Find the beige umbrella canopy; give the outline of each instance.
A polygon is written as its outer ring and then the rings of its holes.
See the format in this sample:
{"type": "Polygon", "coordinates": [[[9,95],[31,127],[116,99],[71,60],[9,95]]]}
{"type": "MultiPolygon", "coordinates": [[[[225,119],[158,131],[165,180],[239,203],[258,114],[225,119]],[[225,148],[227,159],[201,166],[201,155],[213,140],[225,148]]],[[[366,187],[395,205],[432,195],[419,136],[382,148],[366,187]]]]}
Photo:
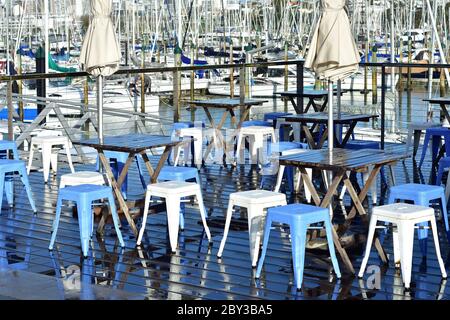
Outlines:
{"type": "MultiPolygon", "coordinates": [[[[329,108],[328,131],[328,137],[334,137],[333,122],[333,107],[332,103],[333,93],[333,82],[343,79],[357,72],[360,59],[354,38],[351,32],[349,20],[346,12],[344,9],[346,0],[321,0],[322,6],[322,13],[312,39],[308,53],[305,62],[305,67],[314,71],[319,78],[328,80],[328,104],[329,108]]],[[[328,139],[328,147],[331,152],[333,149],[333,139],[328,139]]]]}
{"type": "Polygon", "coordinates": [[[319,78],[334,81],[341,80],[351,75],[357,71],[360,58],[350,27],[348,16],[344,9],[346,0],[322,0],[322,14],[317,27],[312,38],[308,54],[305,61],[305,67],[313,70],[319,78]]]}
{"type": "Polygon", "coordinates": [[[80,62],[83,66],[84,70],[96,77],[100,75],[105,76],[109,76],[118,70],[121,57],[119,45],[115,35],[114,26],[110,17],[112,9],[112,0],[90,0],[91,12],[91,18],[90,23],[84,39],[80,55],[80,62]]]}
{"type": "Polygon", "coordinates": [[[111,19],[112,5],[112,0],[90,0],[91,18],[89,26],[84,39],[80,55],[80,62],[83,66],[84,70],[97,78],[97,88],[98,130],[99,142],[103,144],[103,77],[111,75],[118,70],[121,57],[119,45],[115,35],[114,27],[111,19]]]}

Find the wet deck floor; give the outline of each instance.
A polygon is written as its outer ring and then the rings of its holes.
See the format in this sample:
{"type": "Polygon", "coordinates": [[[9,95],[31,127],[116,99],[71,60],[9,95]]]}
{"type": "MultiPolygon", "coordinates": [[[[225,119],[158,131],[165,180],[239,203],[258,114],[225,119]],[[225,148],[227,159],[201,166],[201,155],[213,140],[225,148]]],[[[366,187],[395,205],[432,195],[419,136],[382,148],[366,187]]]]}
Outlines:
{"type": "MultiPolygon", "coordinates": [[[[123,298],[158,299],[339,299],[375,299],[379,300],[430,299],[448,299],[450,294],[445,282],[441,278],[432,241],[428,241],[428,255],[426,261],[422,261],[419,246],[415,240],[411,292],[404,292],[400,273],[393,268],[392,261],[386,269],[373,249],[368,266],[380,266],[381,277],[378,289],[373,289],[367,275],[362,281],[346,272],[341,261],[342,279],[338,280],[333,276],[327,250],[316,249],[307,250],[303,290],[298,293],[293,286],[293,274],[291,266],[291,249],[288,234],[277,227],[271,234],[267,255],[261,279],[256,281],[250,262],[246,221],[235,214],[222,259],[218,260],[216,256],[223,232],[224,217],[228,203],[229,194],[238,190],[248,190],[258,188],[261,176],[248,165],[235,168],[224,168],[218,165],[209,165],[200,170],[205,205],[209,213],[208,223],[212,233],[213,245],[209,247],[195,206],[187,205],[186,227],[179,237],[179,248],[175,254],[170,254],[165,212],[149,215],[142,249],[136,249],[134,238],[124,219],[122,229],[126,245],[124,251],[119,247],[113,229],[108,225],[104,239],[94,237],[92,255],[84,261],[81,256],[78,223],[70,208],[64,207],[54,252],[47,251],[54,214],[60,175],[69,172],[66,164],[60,164],[57,178],[47,185],[43,183],[42,172],[33,171],[29,176],[39,214],[33,215],[25,193],[20,183],[16,183],[15,209],[8,209],[5,199],[0,217],[0,266],[55,277],[62,280],[58,282],[59,297],[79,299],[94,298],[97,286],[116,289],[123,293],[123,298]],[[79,294],[69,295],[77,289],[79,294]]],[[[419,182],[420,172],[428,180],[431,162],[425,162],[421,171],[416,169],[413,160],[409,159],[402,163],[398,163],[395,171],[398,184],[408,182],[419,182]]],[[[365,230],[357,222],[351,228],[355,241],[347,251],[357,271],[361,262],[365,241],[365,230]]],[[[128,184],[130,198],[144,193],[133,165],[130,171],[128,184]]],[[[443,224],[438,221],[441,249],[448,272],[449,247],[443,231],[443,224]]],[[[383,244],[388,255],[392,257],[392,240],[389,232],[383,244]]],[[[54,299],[54,295],[43,291],[32,298],[54,299]]],[[[78,164],[76,170],[95,170],[95,165],[84,165],[78,164]]],[[[297,202],[303,199],[299,196],[292,196],[288,193],[289,202],[297,202]]],[[[390,146],[397,151],[403,150],[404,146],[390,146]]],[[[347,196],[343,202],[348,206],[350,202],[347,196]]],[[[337,208],[336,219],[342,216],[337,208]]],[[[0,290],[0,295],[7,296],[4,292],[0,290]]]]}

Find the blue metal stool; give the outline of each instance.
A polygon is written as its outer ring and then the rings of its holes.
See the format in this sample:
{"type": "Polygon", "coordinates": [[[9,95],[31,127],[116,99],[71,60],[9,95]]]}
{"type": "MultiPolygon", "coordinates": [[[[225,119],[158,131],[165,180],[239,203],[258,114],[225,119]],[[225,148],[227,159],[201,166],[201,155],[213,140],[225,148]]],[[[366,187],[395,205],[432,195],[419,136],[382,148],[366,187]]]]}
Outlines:
{"type": "Polygon", "coordinates": [[[444,137],[445,149],[446,156],[450,156],[450,129],[445,127],[435,127],[426,129],[426,131],[419,167],[421,167],[423,163],[428,147],[430,139],[432,139],[432,161],[434,162],[438,155],[439,147],[442,137],[444,137]]]}
{"type": "Polygon", "coordinates": [[[56,215],[53,223],[51,240],[49,246],[49,250],[53,250],[53,246],[55,241],[60,219],[62,204],[63,200],[73,201],[77,203],[78,220],[80,232],[81,246],[84,257],[87,257],[89,248],[89,242],[92,237],[94,224],[93,221],[94,216],[92,212],[92,202],[101,199],[108,199],[109,204],[116,232],[121,246],[125,246],[119,226],[119,220],[111,187],[105,186],[86,184],[66,187],[59,190],[58,198],[56,208],[56,215]]]}
{"type": "MultiPolygon", "coordinates": [[[[277,124],[278,118],[283,118],[286,116],[292,115],[292,113],[278,112],[271,112],[264,114],[263,120],[266,121],[272,122],[273,127],[276,128],[277,124]]],[[[280,141],[287,141],[284,134],[286,125],[280,126],[279,133],[280,141]]]]}
{"type": "Polygon", "coordinates": [[[443,173],[445,169],[450,167],[450,156],[446,157],[444,157],[440,159],[438,169],[437,177],[436,181],[436,185],[440,186],[441,184],[443,173]]]}
{"type": "MultiPolygon", "coordinates": [[[[447,237],[450,243],[449,226],[447,212],[447,207],[444,188],[440,186],[432,185],[408,183],[410,184],[405,184],[391,187],[388,203],[391,204],[395,202],[395,200],[406,200],[413,201],[417,205],[426,206],[426,207],[430,206],[430,201],[436,200],[440,200],[441,210],[444,221],[447,237]]],[[[420,228],[418,231],[418,236],[420,243],[420,245],[423,256],[427,256],[427,245],[428,229],[420,228]]],[[[429,225],[426,223],[422,223],[418,226],[425,227],[429,225]]]]}
{"type": "MultiPolygon", "coordinates": [[[[20,175],[21,180],[25,187],[28,197],[30,203],[32,208],[35,213],[37,212],[34,201],[32,195],[28,177],[26,169],[25,162],[20,160],[0,159],[0,193],[2,198],[4,189],[6,194],[8,204],[12,207],[14,203],[13,194],[14,181],[13,180],[13,175],[7,176],[7,174],[13,174],[17,171],[20,175]]],[[[1,201],[0,203],[0,213],[1,211],[1,201]]]]}
{"type": "MultiPolygon", "coordinates": [[[[187,181],[195,178],[196,183],[200,185],[200,180],[197,169],[192,167],[182,167],[168,166],[164,166],[161,170],[158,177],[158,181],[187,181]]],[[[181,201],[180,206],[180,229],[184,231],[184,223],[185,203],[181,201]]]]}
{"type": "MultiPolygon", "coordinates": [[[[307,143],[280,141],[281,142],[273,143],[269,144],[269,154],[278,153],[281,155],[286,151],[296,149],[310,149],[307,143]]],[[[288,182],[289,187],[291,192],[294,192],[294,167],[289,166],[285,169],[284,176],[288,182]]],[[[260,188],[263,189],[263,187],[267,182],[269,175],[262,175],[261,183],[260,184],[260,188]]]]}
{"type": "Polygon", "coordinates": [[[3,151],[7,151],[11,150],[13,153],[14,159],[16,160],[20,160],[20,159],[17,147],[15,141],[7,140],[0,140],[0,152],[2,152],[2,156],[4,155],[5,159],[6,157],[7,153],[3,153],[3,151]]]}
{"type": "Polygon", "coordinates": [[[264,233],[264,238],[261,256],[258,265],[255,277],[259,279],[266,254],[272,222],[287,224],[290,226],[290,230],[292,247],[293,263],[295,284],[297,289],[301,289],[302,284],[305,258],[307,228],[311,224],[323,222],[326,230],[327,240],[333,267],[338,278],[342,277],[341,276],[339,267],[335,252],[331,229],[332,227],[329,213],[329,209],[297,203],[284,206],[274,207],[268,209],[264,233]]]}

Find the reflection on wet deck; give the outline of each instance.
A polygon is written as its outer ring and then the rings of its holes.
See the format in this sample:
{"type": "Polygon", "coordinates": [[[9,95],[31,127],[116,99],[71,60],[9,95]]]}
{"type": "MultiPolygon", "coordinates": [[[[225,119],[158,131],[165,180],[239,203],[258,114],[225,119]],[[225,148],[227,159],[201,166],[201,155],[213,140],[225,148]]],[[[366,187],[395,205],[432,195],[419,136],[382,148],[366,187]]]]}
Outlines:
{"type": "MultiPolygon", "coordinates": [[[[224,220],[229,194],[238,190],[248,190],[258,188],[260,180],[256,170],[248,165],[235,168],[224,168],[217,165],[209,165],[201,170],[201,176],[204,200],[209,214],[208,222],[213,238],[213,245],[209,247],[196,209],[187,204],[185,231],[179,234],[179,248],[175,254],[170,254],[165,211],[149,216],[142,248],[135,248],[135,240],[124,219],[121,226],[127,248],[121,249],[110,224],[107,228],[104,238],[95,237],[89,259],[84,260],[81,256],[78,222],[72,213],[72,209],[66,206],[63,211],[54,252],[48,252],[51,226],[54,216],[60,175],[68,172],[67,165],[61,164],[57,179],[53,179],[48,185],[44,185],[41,172],[31,172],[30,179],[38,211],[38,215],[33,215],[21,184],[17,183],[15,190],[15,209],[8,209],[5,200],[0,218],[0,267],[30,272],[55,277],[59,292],[42,290],[39,297],[52,299],[55,295],[65,298],[95,299],[98,295],[129,299],[313,299],[328,300],[351,299],[403,300],[414,299],[447,299],[446,281],[441,279],[432,241],[428,241],[428,256],[426,261],[422,261],[418,242],[414,246],[414,253],[411,292],[404,292],[401,276],[392,266],[384,267],[373,249],[368,265],[381,273],[379,288],[370,276],[370,269],[362,280],[347,273],[342,265],[343,277],[339,280],[333,275],[327,251],[319,248],[307,250],[303,290],[298,293],[292,283],[291,252],[288,231],[278,228],[271,233],[267,255],[261,279],[255,281],[250,262],[245,212],[234,216],[227,243],[221,261],[216,256],[222,235],[224,220]],[[102,287],[113,290],[102,292],[102,287]]],[[[428,181],[431,161],[425,162],[421,171],[416,169],[412,160],[408,159],[396,167],[397,183],[428,181]]],[[[365,230],[356,221],[351,229],[353,236],[349,236],[348,253],[357,271],[361,262],[366,236],[365,230]]],[[[133,166],[128,181],[130,198],[144,194],[133,166]]],[[[448,247],[442,223],[438,221],[443,258],[448,266],[448,247]]],[[[391,236],[389,232],[383,242],[389,257],[393,256],[391,236]]],[[[95,170],[95,165],[79,165],[76,170],[95,170]]],[[[288,194],[289,201],[297,202],[302,198],[288,194]]],[[[342,218],[339,203],[336,209],[336,219],[342,218]]],[[[343,204],[349,206],[350,202],[347,196],[343,204]]],[[[386,199],[386,187],[380,195],[386,199]]],[[[5,275],[14,276],[12,271],[6,271],[5,275]]],[[[0,297],[8,295],[0,290],[0,297]]]]}

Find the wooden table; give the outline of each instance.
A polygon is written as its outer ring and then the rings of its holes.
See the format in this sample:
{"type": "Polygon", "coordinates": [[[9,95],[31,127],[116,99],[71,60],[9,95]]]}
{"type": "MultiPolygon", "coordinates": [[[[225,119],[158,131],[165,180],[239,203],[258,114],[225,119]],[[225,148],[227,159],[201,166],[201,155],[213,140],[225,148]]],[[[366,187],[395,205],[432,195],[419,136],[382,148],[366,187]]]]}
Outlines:
{"type": "Polygon", "coordinates": [[[450,115],[447,109],[447,105],[449,105],[450,103],[450,97],[434,97],[436,98],[424,99],[422,100],[431,104],[437,104],[440,106],[443,113],[449,124],[450,122],[450,115]]]}
{"type": "MultiPolygon", "coordinates": [[[[243,103],[240,102],[240,98],[214,98],[216,99],[198,100],[186,100],[184,102],[193,106],[199,106],[203,108],[210,123],[215,132],[220,145],[223,149],[225,151],[223,160],[225,161],[228,149],[227,144],[221,131],[222,128],[229,114],[231,123],[234,129],[239,129],[242,123],[247,117],[252,106],[261,105],[269,100],[253,99],[244,99],[243,103]],[[225,110],[224,111],[218,124],[217,125],[211,114],[210,110],[208,110],[213,108],[225,110]],[[235,109],[242,106],[244,108],[242,113],[241,113],[239,122],[237,121],[235,109]]],[[[210,142],[204,154],[204,159],[206,159],[214,145],[214,141],[210,142]]],[[[229,155],[229,159],[233,159],[233,156],[229,155]]],[[[233,134],[230,138],[234,138],[233,134]]]]}
{"type": "MultiPolygon", "coordinates": [[[[325,208],[329,206],[334,194],[342,181],[347,188],[354,205],[346,218],[345,229],[341,231],[341,235],[350,225],[352,220],[357,213],[361,216],[362,220],[367,227],[368,225],[368,216],[362,204],[366,197],[370,187],[384,165],[388,165],[392,167],[398,161],[407,158],[407,154],[395,153],[390,153],[380,150],[364,149],[366,150],[350,150],[337,148],[331,153],[326,149],[318,150],[280,157],[279,161],[280,165],[298,167],[302,176],[311,194],[315,205],[325,208]],[[333,178],[323,198],[321,199],[312,181],[307,174],[306,168],[310,168],[329,171],[333,173],[333,178]],[[367,172],[369,167],[373,167],[366,182],[358,195],[348,173],[367,172]]],[[[332,228],[333,238],[336,248],[348,270],[355,274],[353,266],[345,250],[340,243],[337,231],[332,228]]],[[[375,246],[383,262],[387,262],[387,258],[378,238],[375,238],[375,246]]]]}
{"type": "MultiPolygon", "coordinates": [[[[307,113],[311,106],[315,112],[320,112],[324,111],[327,105],[328,101],[328,90],[304,90],[302,94],[295,90],[287,91],[277,92],[281,97],[285,97],[289,99],[295,110],[297,114],[307,113]],[[295,99],[302,96],[309,99],[308,103],[305,109],[306,110],[302,110],[298,107],[295,99]],[[323,102],[322,106],[318,106],[315,101],[323,98],[323,102]]],[[[333,91],[333,95],[337,95],[337,91],[333,91]]],[[[341,95],[346,92],[343,90],[341,90],[341,95]]]]}
{"type": "MultiPolygon", "coordinates": [[[[312,133],[317,125],[321,124],[327,126],[328,122],[328,112],[315,112],[313,113],[293,115],[282,117],[288,122],[300,122],[308,143],[312,149],[321,149],[327,138],[328,132],[328,127],[326,127],[320,140],[316,144],[312,133]],[[311,128],[308,127],[308,122],[313,124],[311,128]]],[[[368,122],[370,119],[378,117],[377,115],[359,114],[341,113],[340,116],[334,113],[334,119],[333,121],[335,125],[348,125],[348,129],[342,141],[337,137],[337,130],[334,130],[334,142],[336,147],[344,147],[354,130],[354,129],[358,122],[368,122]]]]}
{"type": "MultiPolygon", "coordinates": [[[[103,166],[110,181],[117,200],[135,236],[139,234],[134,222],[129,212],[129,208],[121,192],[121,187],[128,172],[129,167],[137,154],[141,156],[151,177],[149,183],[155,183],[160,172],[172,149],[173,148],[185,143],[190,143],[189,138],[182,141],[172,141],[170,136],[139,134],[127,134],[121,135],[104,137],[104,141],[101,145],[98,138],[80,141],[78,144],[95,148],[98,152],[99,158],[103,166]],[[110,164],[104,153],[104,150],[128,153],[128,158],[117,181],[114,177],[110,164]],[[153,168],[147,155],[146,151],[161,147],[165,147],[155,170],[153,168]]],[[[102,233],[106,218],[104,215],[98,227],[98,232],[102,233]]]]}

